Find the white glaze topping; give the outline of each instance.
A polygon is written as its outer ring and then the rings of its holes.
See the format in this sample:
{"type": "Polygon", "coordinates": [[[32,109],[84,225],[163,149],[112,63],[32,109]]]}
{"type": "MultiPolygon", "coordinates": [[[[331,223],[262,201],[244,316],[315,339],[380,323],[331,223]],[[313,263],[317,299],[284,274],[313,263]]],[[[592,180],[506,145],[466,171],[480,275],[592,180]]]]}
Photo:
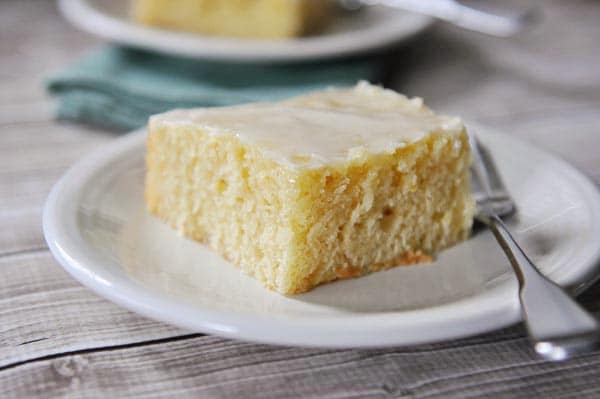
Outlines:
{"type": "Polygon", "coordinates": [[[432,133],[459,134],[464,128],[459,118],[436,115],[424,105],[420,98],[409,99],[402,95],[361,81],[355,88],[333,88],[297,97],[277,103],[255,103],[229,107],[176,110],[153,116],[150,120],[151,127],[162,125],[186,125],[199,127],[211,134],[220,135],[228,134],[237,136],[242,142],[256,145],[268,156],[281,163],[295,167],[310,168],[330,163],[342,162],[370,153],[390,153],[401,147],[422,139],[432,133]]]}

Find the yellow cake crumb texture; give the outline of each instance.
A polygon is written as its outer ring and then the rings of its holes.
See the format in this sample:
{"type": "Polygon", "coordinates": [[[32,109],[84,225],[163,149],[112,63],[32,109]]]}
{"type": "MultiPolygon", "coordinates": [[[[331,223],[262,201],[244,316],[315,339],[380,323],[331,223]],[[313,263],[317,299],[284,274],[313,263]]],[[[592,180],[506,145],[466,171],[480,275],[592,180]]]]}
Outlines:
{"type": "Polygon", "coordinates": [[[468,171],[470,156],[466,131],[459,119],[436,115],[418,99],[409,99],[399,94],[362,82],[355,87],[330,89],[277,103],[255,104],[221,108],[173,111],[150,118],[147,148],[146,200],[149,210],[189,237],[205,243],[269,288],[284,294],[305,292],[320,284],[342,278],[355,277],[398,265],[429,261],[431,255],[468,237],[473,220],[474,204],[469,189],[468,171]]]}
{"type": "Polygon", "coordinates": [[[204,34],[248,38],[261,38],[265,39],[297,37],[315,32],[323,28],[330,18],[332,4],[331,0],[132,0],[132,14],[135,20],[143,24],[204,34]]]}

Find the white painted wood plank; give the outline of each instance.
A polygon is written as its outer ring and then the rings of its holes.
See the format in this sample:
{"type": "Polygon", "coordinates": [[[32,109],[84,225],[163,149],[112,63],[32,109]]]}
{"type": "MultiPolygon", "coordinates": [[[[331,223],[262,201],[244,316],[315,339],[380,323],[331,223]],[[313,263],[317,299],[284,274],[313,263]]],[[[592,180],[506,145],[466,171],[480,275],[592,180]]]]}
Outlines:
{"type": "Polygon", "coordinates": [[[0,254],[45,246],[41,230],[42,206],[52,186],[71,165],[102,144],[115,138],[112,134],[75,126],[45,122],[32,122],[4,128],[8,131],[0,136],[0,254]]]}
{"type": "Polygon", "coordinates": [[[119,307],[97,296],[72,279],[56,262],[47,250],[0,258],[0,368],[7,364],[60,352],[150,340],[185,334],[182,330],[143,318],[119,307]]]}
{"type": "Polygon", "coordinates": [[[79,398],[102,397],[137,398],[168,398],[180,396],[210,398],[437,398],[517,398],[530,399],[535,391],[535,397],[591,398],[600,391],[600,355],[587,356],[561,363],[541,362],[534,357],[523,338],[510,338],[499,342],[461,347],[432,346],[409,349],[328,351],[255,345],[206,336],[185,340],[113,350],[86,352],[23,364],[4,370],[0,375],[0,397],[60,397],[79,398]]]}
{"type": "Polygon", "coordinates": [[[53,120],[54,110],[55,107],[54,102],[49,99],[38,100],[34,99],[24,104],[15,104],[14,102],[7,104],[0,104],[0,127],[7,130],[13,128],[18,131],[18,126],[14,126],[17,124],[25,124],[33,122],[48,122],[53,120]]]}

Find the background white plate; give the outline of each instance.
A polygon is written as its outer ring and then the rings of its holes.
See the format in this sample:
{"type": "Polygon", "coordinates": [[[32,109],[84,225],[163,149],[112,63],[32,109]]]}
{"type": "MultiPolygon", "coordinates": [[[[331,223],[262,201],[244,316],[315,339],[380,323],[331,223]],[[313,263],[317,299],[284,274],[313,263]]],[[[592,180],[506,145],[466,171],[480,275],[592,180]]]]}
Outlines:
{"type": "MultiPolygon", "coordinates": [[[[69,273],[85,285],[114,302],[146,316],[192,330],[265,343],[334,347],[365,347],[416,344],[480,333],[510,324],[520,319],[515,280],[504,256],[488,231],[480,231],[467,241],[441,253],[433,264],[397,268],[358,279],[335,282],[298,296],[285,297],[267,290],[202,245],[183,238],[146,212],[143,201],[144,151],[145,132],[137,132],[120,139],[77,164],[58,182],[48,198],[44,213],[44,233],[52,252],[69,273]]],[[[594,185],[567,163],[510,137],[481,131],[479,137],[492,150],[500,170],[517,202],[519,213],[509,223],[518,240],[546,274],[563,285],[590,282],[600,255],[600,197],[594,185]]]]}
{"type": "Polygon", "coordinates": [[[134,23],[129,16],[129,0],[59,0],[59,6],[64,16],[76,26],[83,30],[118,43],[165,53],[191,57],[226,60],[249,61],[290,61],[339,56],[378,49],[409,38],[422,31],[432,23],[432,18],[380,7],[372,7],[355,13],[338,16],[328,30],[319,35],[303,38],[287,40],[251,40],[205,36],[148,27],[134,23]]]}

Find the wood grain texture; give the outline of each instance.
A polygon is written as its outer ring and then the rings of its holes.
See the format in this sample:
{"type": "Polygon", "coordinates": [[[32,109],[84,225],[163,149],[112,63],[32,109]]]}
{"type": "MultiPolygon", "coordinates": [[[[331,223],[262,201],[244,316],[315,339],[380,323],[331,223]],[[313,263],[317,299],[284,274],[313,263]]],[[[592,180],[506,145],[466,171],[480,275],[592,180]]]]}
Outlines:
{"type": "MultiPolygon", "coordinates": [[[[87,127],[58,123],[52,120],[53,103],[42,90],[44,77],[72,61],[98,41],[69,27],[57,14],[53,0],[5,0],[0,3],[0,243],[0,398],[94,397],[145,398],[197,397],[210,398],[531,398],[600,398],[600,351],[558,364],[538,360],[528,346],[520,326],[481,336],[437,344],[381,350],[318,350],[258,345],[185,332],[138,316],[110,303],[79,285],[58,266],[47,250],[41,232],[41,207],[52,185],[71,163],[116,135],[87,127]]],[[[597,70],[600,63],[600,3],[591,0],[565,1],[544,1],[546,22],[510,41],[487,38],[441,25],[390,58],[395,75],[387,84],[411,95],[423,96],[434,109],[460,115],[521,137],[566,159],[600,184],[600,75],[597,70]]],[[[600,284],[596,284],[580,298],[597,315],[600,311],[600,284]]]]}
{"type": "Polygon", "coordinates": [[[12,363],[57,353],[95,347],[100,347],[152,340],[178,335],[188,334],[186,332],[133,314],[102,299],[80,285],[58,266],[49,252],[44,248],[40,250],[0,258],[0,332],[0,368],[12,363]]]}
{"type": "Polygon", "coordinates": [[[52,186],[71,164],[99,145],[111,139],[112,135],[90,131],[85,133],[78,128],[56,124],[52,122],[30,122],[28,123],[18,123],[4,128],[10,132],[3,135],[0,141],[0,212],[0,254],[26,250],[46,246],[40,231],[42,206],[52,186]],[[81,139],[82,134],[86,134],[85,140],[81,139]]]}
{"type": "Polygon", "coordinates": [[[0,373],[0,395],[11,397],[36,397],[41,393],[54,397],[82,398],[86,397],[165,398],[181,396],[211,398],[247,397],[276,398],[482,398],[496,397],[529,398],[533,392],[538,397],[592,397],[599,392],[600,360],[597,356],[588,356],[560,364],[543,362],[536,359],[523,338],[510,336],[472,345],[437,345],[408,349],[326,351],[257,345],[204,336],[190,339],[111,350],[83,352],[21,365],[0,373]]]}

